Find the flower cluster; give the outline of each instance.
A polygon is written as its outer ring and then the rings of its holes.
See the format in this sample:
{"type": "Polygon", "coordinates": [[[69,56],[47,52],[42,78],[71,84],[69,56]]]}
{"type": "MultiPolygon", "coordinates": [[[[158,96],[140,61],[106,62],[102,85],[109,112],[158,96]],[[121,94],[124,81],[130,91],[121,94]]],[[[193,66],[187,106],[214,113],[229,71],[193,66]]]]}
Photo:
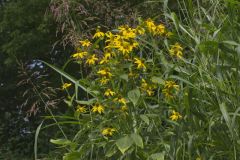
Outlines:
{"type": "Polygon", "coordinates": [[[145,25],[147,26],[148,33],[149,32],[154,35],[159,35],[168,37],[172,35],[172,33],[167,31],[165,26],[162,24],[156,25],[152,19],[149,19],[145,21],[145,25]]]}
{"type": "MultiPolygon", "coordinates": [[[[138,89],[138,94],[140,93],[141,98],[147,103],[154,99],[154,95],[161,94],[161,92],[155,92],[162,89],[162,94],[165,96],[157,96],[160,97],[164,97],[167,99],[173,99],[180,87],[173,81],[165,81],[164,85],[151,81],[152,76],[159,76],[161,69],[161,58],[151,51],[151,46],[147,46],[144,42],[155,37],[158,40],[168,40],[169,36],[172,35],[163,24],[155,24],[153,20],[149,19],[144,21],[134,28],[127,25],[120,26],[117,30],[111,31],[103,32],[97,27],[96,32],[93,36],[92,40],[88,39],[80,40],[77,48],[77,52],[72,55],[71,57],[73,61],[85,66],[86,68],[90,68],[87,76],[83,75],[83,79],[88,82],[87,88],[90,90],[97,90],[98,94],[96,95],[94,104],[88,106],[88,107],[80,105],[76,106],[76,112],[83,114],[89,114],[107,119],[109,114],[126,117],[133,110],[131,100],[128,96],[128,92],[134,89],[138,89]]],[[[161,46],[160,48],[171,55],[181,58],[183,49],[177,42],[176,44],[172,45],[169,51],[164,50],[165,47],[161,46]]],[[[105,128],[101,131],[103,136],[112,136],[116,130],[115,128],[105,128]]],[[[181,115],[174,111],[172,116],[168,117],[173,120],[177,120],[181,118],[181,115]]],[[[72,85],[65,83],[62,88],[65,89],[72,85]]]]}
{"type": "Polygon", "coordinates": [[[142,79],[141,82],[141,90],[147,93],[149,97],[150,96],[153,96],[154,94],[154,89],[157,87],[153,84],[148,84],[145,79],[142,79]]]}
{"type": "Polygon", "coordinates": [[[173,98],[175,93],[179,90],[179,85],[178,85],[173,81],[165,81],[164,89],[162,91],[166,98],[168,99],[172,99],[173,98]]]}
{"type": "Polygon", "coordinates": [[[91,109],[92,112],[102,114],[104,111],[104,106],[103,106],[100,104],[96,104],[92,106],[92,111],[91,109]]]}
{"type": "Polygon", "coordinates": [[[174,57],[180,58],[180,60],[183,56],[183,51],[182,53],[183,49],[179,43],[175,43],[174,45],[171,45],[171,47],[169,51],[170,55],[174,57]]]}
{"type": "Polygon", "coordinates": [[[114,96],[116,93],[110,89],[107,89],[104,94],[105,96],[109,97],[110,96],[114,96]]]}
{"type": "Polygon", "coordinates": [[[114,49],[118,50],[121,53],[126,56],[136,48],[137,48],[139,44],[135,39],[137,35],[136,33],[136,29],[133,29],[126,25],[127,26],[121,26],[117,29],[119,30],[118,34],[113,34],[110,32],[108,32],[106,33],[107,39],[105,42],[107,43],[106,48],[107,49],[109,50],[114,49]]]}

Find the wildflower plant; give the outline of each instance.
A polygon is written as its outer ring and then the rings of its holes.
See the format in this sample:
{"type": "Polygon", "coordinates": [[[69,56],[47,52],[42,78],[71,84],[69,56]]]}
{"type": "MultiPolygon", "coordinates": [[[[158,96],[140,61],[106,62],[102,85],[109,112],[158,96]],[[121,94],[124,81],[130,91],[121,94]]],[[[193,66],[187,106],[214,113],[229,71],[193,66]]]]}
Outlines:
{"type": "MultiPolygon", "coordinates": [[[[165,159],[169,160],[186,159],[220,159],[231,159],[238,160],[240,156],[239,105],[240,82],[239,77],[239,55],[240,51],[239,34],[239,15],[239,4],[237,0],[225,1],[181,1],[177,0],[173,7],[177,4],[178,8],[178,17],[174,12],[168,13],[168,3],[164,3],[164,14],[165,20],[159,23],[152,19],[139,20],[139,24],[131,26],[127,25],[122,25],[113,30],[108,31],[98,27],[93,34],[92,38],[80,39],[75,51],[61,69],[47,63],[45,63],[63,76],[62,92],[67,93],[65,99],[67,111],[64,115],[51,116],[55,123],[49,126],[57,125],[61,133],[56,135],[51,142],[59,146],[56,152],[66,160],[89,159],[143,159],[152,160],[165,159]]],[[[150,2],[154,4],[159,2],[150,2]]]]}
{"type": "Polygon", "coordinates": [[[139,159],[146,159],[152,156],[151,147],[155,145],[159,147],[159,151],[163,155],[166,147],[162,140],[169,139],[169,134],[177,128],[177,123],[181,124],[184,119],[184,112],[179,106],[183,97],[178,95],[181,90],[178,79],[171,77],[171,71],[166,70],[166,65],[181,64],[184,58],[184,47],[174,39],[174,34],[162,23],[155,23],[151,18],[144,21],[140,21],[138,26],[132,27],[125,25],[119,26],[116,30],[104,32],[98,27],[92,39],[83,39],[79,41],[79,45],[76,52],[70,58],[65,67],[71,63],[76,65],[80,65],[80,77],[75,78],[55,67],[53,68],[76,85],[62,85],[67,89],[71,100],[68,104],[71,106],[75,113],[75,117],[79,125],[79,130],[72,130],[77,133],[70,143],[75,144],[70,153],[66,152],[65,157],[76,154],[83,159],[88,157],[95,156],[102,157],[103,159],[112,157],[113,159],[126,156],[130,157],[137,153],[141,158],[139,159]],[[157,132],[160,137],[155,137],[157,132]],[[77,137],[85,137],[84,140],[77,137]],[[88,70],[87,74],[84,69],[88,70]],[[84,92],[80,97],[80,93],[84,92]]]}

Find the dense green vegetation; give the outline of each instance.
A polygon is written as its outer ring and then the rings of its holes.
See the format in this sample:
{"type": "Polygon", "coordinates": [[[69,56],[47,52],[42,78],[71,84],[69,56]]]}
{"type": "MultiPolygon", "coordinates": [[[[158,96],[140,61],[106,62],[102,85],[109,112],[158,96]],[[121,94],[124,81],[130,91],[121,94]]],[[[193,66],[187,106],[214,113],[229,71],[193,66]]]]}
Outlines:
{"type": "Polygon", "coordinates": [[[147,1],[149,0],[118,1],[98,0],[75,0],[69,1],[51,0],[17,0],[15,1],[0,1],[0,123],[0,159],[63,159],[67,160],[90,159],[138,159],[159,160],[168,159],[175,160],[182,159],[205,160],[209,159],[218,160],[238,160],[240,156],[240,87],[240,15],[240,2],[236,0],[179,0],[175,1],[167,0],[147,1]],[[96,36],[97,27],[101,31],[96,36]]]}
{"type": "MultiPolygon", "coordinates": [[[[34,134],[36,127],[39,124],[38,117],[28,117],[27,113],[34,104],[35,100],[29,96],[30,94],[23,96],[24,92],[33,87],[28,84],[21,86],[17,84],[21,81],[31,77],[20,77],[20,72],[24,72],[22,67],[26,68],[27,65],[32,63],[32,60],[38,58],[45,59],[47,58],[52,48],[52,44],[58,39],[55,35],[55,23],[51,17],[43,16],[50,1],[42,1],[30,0],[26,3],[25,1],[15,1],[5,2],[0,9],[0,85],[0,97],[1,115],[0,122],[1,120],[0,139],[1,144],[0,153],[1,151],[0,159],[24,159],[24,157],[29,158],[33,155],[32,151],[34,134]],[[25,104],[27,95],[29,100],[25,104]]],[[[33,70],[28,69],[29,74],[33,74],[33,70]]]]}

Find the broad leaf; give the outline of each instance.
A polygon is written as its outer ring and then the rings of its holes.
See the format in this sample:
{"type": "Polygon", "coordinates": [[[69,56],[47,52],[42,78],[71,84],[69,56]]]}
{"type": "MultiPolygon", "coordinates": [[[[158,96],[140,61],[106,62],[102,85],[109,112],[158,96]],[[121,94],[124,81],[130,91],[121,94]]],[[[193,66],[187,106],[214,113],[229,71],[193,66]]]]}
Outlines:
{"type": "Polygon", "coordinates": [[[139,89],[135,89],[128,92],[128,97],[133,104],[135,107],[140,97],[140,90],[139,89]]]}
{"type": "Polygon", "coordinates": [[[63,156],[63,160],[77,160],[81,159],[82,153],[78,152],[74,152],[70,153],[67,153],[63,156]]]}
{"type": "Polygon", "coordinates": [[[135,133],[131,134],[131,137],[133,141],[138,147],[143,148],[143,142],[142,138],[139,134],[135,133]]]}
{"type": "Polygon", "coordinates": [[[151,155],[150,158],[153,160],[164,160],[164,157],[165,153],[163,152],[161,153],[156,153],[151,155]]]}
{"type": "Polygon", "coordinates": [[[151,77],[152,82],[159,84],[164,85],[164,80],[160,77],[153,76],[152,79],[151,77]]]}
{"type": "Polygon", "coordinates": [[[149,118],[145,115],[140,115],[140,117],[145,123],[149,125],[149,118]]]}
{"type": "Polygon", "coordinates": [[[123,154],[124,154],[126,150],[127,150],[131,147],[133,143],[132,139],[128,136],[126,136],[117,140],[116,145],[121,152],[123,154]]]}
{"type": "Polygon", "coordinates": [[[117,151],[116,147],[112,147],[107,151],[105,156],[109,158],[113,156],[117,151]]]}

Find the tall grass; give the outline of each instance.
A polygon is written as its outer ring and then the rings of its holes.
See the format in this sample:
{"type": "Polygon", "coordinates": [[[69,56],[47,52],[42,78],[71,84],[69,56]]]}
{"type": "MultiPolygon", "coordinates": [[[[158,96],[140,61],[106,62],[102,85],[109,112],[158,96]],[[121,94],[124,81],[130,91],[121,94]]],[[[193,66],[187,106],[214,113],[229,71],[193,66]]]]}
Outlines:
{"type": "Polygon", "coordinates": [[[194,89],[190,85],[185,86],[187,94],[185,103],[182,107],[188,112],[188,121],[178,134],[176,140],[172,145],[172,159],[194,159],[192,155],[197,154],[204,159],[240,159],[239,151],[240,147],[239,138],[239,113],[240,109],[239,104],[240,97],[239,82],[239,69],[240,39],[239,34],[240,30],[240,26],[239,13],[240,3],[237,1],[198,1],[184,0],[178,2],[178,13],[166,13],[166,17],[171,19],[174,23],[179,35],[178,39],[189,48],[192,59],[186,61],[187,67],[182,71],[177,74],[185,80],[194,85],[194,89]]]}

